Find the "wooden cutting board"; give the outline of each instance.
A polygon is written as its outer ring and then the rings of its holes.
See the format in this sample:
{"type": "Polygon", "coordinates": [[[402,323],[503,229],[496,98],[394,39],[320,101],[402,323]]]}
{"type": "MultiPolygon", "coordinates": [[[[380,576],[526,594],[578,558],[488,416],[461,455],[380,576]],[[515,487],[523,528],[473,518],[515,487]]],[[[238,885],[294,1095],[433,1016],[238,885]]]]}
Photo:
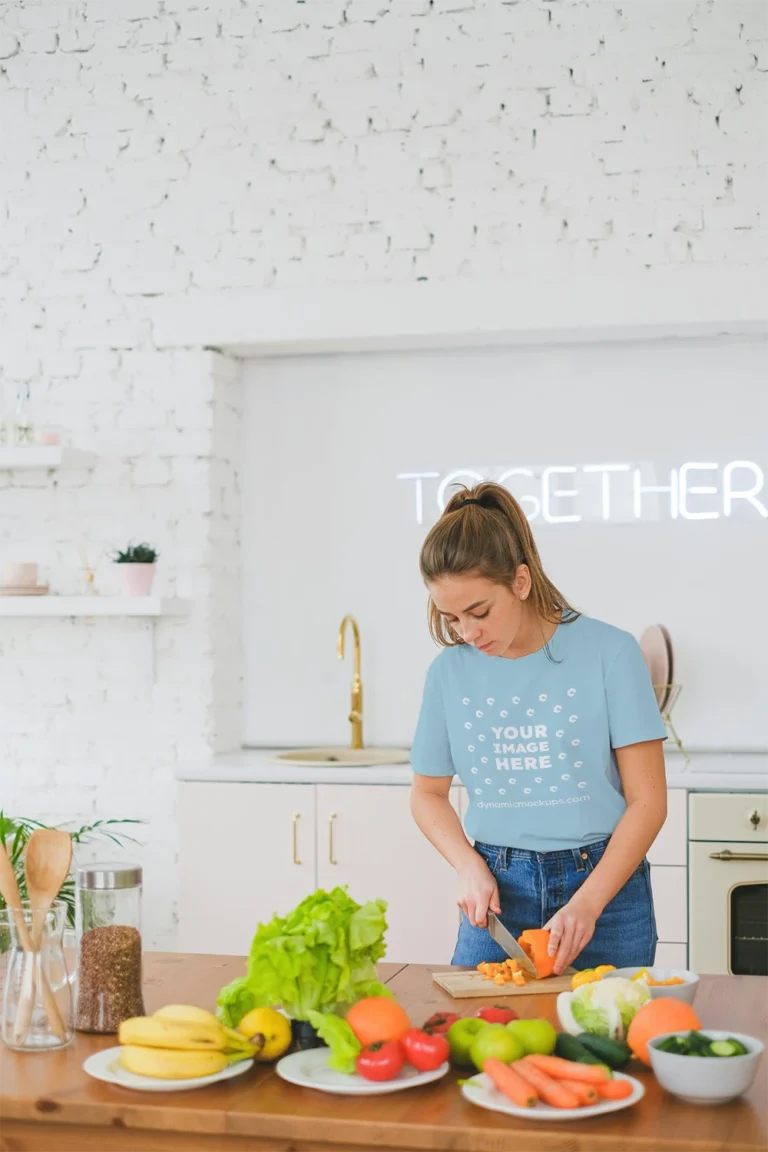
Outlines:
{"type": "Polygon", "coordinates": [[[560,977],[553,976],[540,980],[532,980],[523,988],[512,983],[497,985],[483,976],[480,972],[451,970],[432,973],[432,980],[456,999],[482,997],[492,999],[514,995],[527,995],[544,993],[557,994],[563,991],[570,991],[572,974],[576,969],[570,969],[560,977]]]}

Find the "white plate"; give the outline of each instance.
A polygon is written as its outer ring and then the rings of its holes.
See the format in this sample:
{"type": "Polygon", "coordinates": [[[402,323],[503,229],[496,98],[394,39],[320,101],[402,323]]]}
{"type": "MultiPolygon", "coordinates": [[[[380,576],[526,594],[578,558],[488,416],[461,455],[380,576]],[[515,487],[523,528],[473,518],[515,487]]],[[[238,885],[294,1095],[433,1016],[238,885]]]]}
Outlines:
{"type": "Polygon", "coordinates": [[[604,1100],[597,1104],[583,1106],[576,1109],[562,1109],[539,1103],[529,1108],[516,1105],[494,1087],[488,1077],[484,1074],[476,1075],[464,1083],[461,1090],[467,1099],[483,1108],[531,1120],[562,1121],[570,1121],[589,1118],[621,1110],[634,1105],[643,1097],[645,1090],[643,1083],[629,1076],[615,1071],[614,1078],[629,1081],[633,1087],[632,1094],[620,1100],[604,1100]]]}
{"type": "Polygon", "coordinates": [[[93,1078],[128,1089],[153,1092],[182,1091],[201,1087],[238,1076],[251,1068],[255,1062],[251,1059],[237,1062],[228,1066],[218,1073],[204,1077],[179,1080],[169,1080],[143,1076],[127,1071],[119,1063],[120,1046],[96,1052],[83,1063],[84,1071],[93,1078]]]}
{"type": "Polygon", "coordinates": [[[443,1077],[449,1069],[447,1061],[431,1072],[421,1072],[407,1064],[394,1079],[382,1082],[370,1081],[355,1073],[351,1075],[340,1073],[328,1067],[329,1050],[324,1047],[294,1053],[282,1058],[276,1066],[277,1074],[289,1083],[329,1093],[347,1095],[374,1095],[390,1093],[430,1083],[443,1077]]]}

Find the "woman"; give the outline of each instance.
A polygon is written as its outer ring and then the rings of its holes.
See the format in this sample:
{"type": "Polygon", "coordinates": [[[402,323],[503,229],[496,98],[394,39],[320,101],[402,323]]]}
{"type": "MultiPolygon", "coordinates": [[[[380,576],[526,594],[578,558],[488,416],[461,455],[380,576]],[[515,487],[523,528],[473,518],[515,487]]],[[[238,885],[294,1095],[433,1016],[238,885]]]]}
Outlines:
{"type": "Polygon", "coordinates": [[[462,919],[453,964],[470,966],[506,958],[485,928],[488,910],[495,912],[515,937],[527,928],[548,927],[556,975],[576,961],[579,968],[653,964],[657,935],[646,853],[666,818],[666,785],[662,743],[666,733],[639,646],[630,634],[576,612],[546,576],[524,511],[506,489],[491,482],[455,494],[424,542],[419,565],[429,593],[430,632],[443,649],[429,668],[411,759],[414,771],[411,808],[419,828],[456,871],[462,919]],[[467,838],[449,798],[452,775],[458,774],[468,792],[467,838]]]}

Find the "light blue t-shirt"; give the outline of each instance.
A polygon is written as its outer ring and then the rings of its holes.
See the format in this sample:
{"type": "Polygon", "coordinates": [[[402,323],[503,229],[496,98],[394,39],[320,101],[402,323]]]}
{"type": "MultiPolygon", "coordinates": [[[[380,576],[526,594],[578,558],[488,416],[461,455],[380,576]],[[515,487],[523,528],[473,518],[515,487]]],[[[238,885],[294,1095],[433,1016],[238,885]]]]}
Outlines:
{"type": "Polygon", "coordinates": [[[629,633],[583,615],[558,627],[549,644],[551,659],[545,649],[517,659],[489,656],[466,644],[443,649],[428,669],[422,706],[411,754],[414,772],[428,776],[458,775],[468,791],[469,805],[465,821],[466,833],[475,841],[542,852],[582,847],[611,835],[626,807],[613,749],[667,736],[639,643],[629,633]]]}

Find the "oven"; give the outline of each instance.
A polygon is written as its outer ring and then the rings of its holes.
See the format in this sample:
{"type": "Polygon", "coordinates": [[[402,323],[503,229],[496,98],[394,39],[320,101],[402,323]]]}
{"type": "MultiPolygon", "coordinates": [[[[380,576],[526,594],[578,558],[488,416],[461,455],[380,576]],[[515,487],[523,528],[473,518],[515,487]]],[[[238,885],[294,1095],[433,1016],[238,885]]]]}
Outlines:
{"type": "Polygon", "coordinates": [[[689,793],[688,881],[689,885],[689,969],[699,973],[751,975],[768,975],[768,793],[689,793]]]}

